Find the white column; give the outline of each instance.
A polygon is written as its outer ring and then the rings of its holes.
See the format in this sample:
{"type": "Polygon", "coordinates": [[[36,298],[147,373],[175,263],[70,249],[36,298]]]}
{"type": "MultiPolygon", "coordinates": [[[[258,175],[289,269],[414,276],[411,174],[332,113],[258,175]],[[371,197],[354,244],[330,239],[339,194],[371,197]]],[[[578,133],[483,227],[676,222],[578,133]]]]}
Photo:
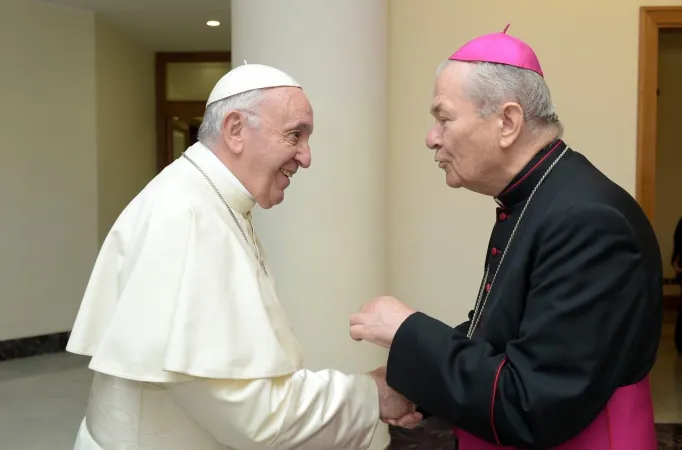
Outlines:
{"type": "MultiPolygon", "coordinates": [[[[254,214],[255,225],[273,269],[278,291],[306,354],[307,366],[312,369],[334,368],[350,372],[366,372],[386,363],[387,352],[366,343],[356,343],[349,338],[349,317],[362,303],[387,291],[386,231],[387,195],[386,189],[387,155],[387,74],[388,0],[232,0],[232,67],[248,62],[272,65],[290,74],[302,85],[313,106],[315,127],[311,141],[312,165],[295,176],[282,204],[268,211],[257,210],[254,214]]],[[[381,424],[371,448],[384,449],[388,442],[387,429],[381,424]]]]}

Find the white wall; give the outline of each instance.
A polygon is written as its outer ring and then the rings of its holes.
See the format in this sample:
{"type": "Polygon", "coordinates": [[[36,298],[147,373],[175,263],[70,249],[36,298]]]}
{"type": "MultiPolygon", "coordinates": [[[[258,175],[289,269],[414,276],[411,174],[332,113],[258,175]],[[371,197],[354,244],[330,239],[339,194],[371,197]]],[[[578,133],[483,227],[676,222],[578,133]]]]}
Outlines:
{"type": "Polygon", "coordinates": [[[132,199],[156,174],[155,95],[155,81],[154,52],[131,40],[107,22],[97,18],[95,31],[96,43],[97,129],[98,173],[98,230],[99,244],[103,241],[117,217],[132,199]]]}
{"type": "MultiPolygon", "coordinates": [[[[662,33],[659,47],[659,84],[660,94],[658,98],[656,174],[656,205],[655,226],[662,253],[665,276],[674,277],[675,273],[670,263],[672,255],[674,230],[682,215],[682,201],[679,194],[682,177],[682,143],[679,138],[679,131],[682,124],[682,118],[679,112],[679,106],[682,102],[682,31],[662,33]]],[[[674,295],[679,294],[679,286],[668,286],[665,294],[674,295]]]]}
{"type": "Polygon", "coordinates": [[[91,13],[58,7],[30,0],[1,0],[0,5],[0,53],[2,60],[0,77],[0,227],[0,340],[67,330],[71,328],[97,248],[97,184],[96,173],[94,17],[91,13]]]}
{"type": "MultiPolygon", "coordinates": [[[[482,274],[486,246],[494,221],[495,205],[492,199],[446,187],[442,172],[433,164],[433,156],[425,146],[425,137],[432,120],[428,113],[436,67],[469,39],[481,34],[500,31],[510,22],[509,33],[527,41],[538,53],[561,118],[566,126],[566,139],[571,146],[584,154],[609,176],[634,195],[635,188],[639,6],[645,3],[637,0],[618,0],[559,2],[524,0],[513,2],[489,2],[422,0],[418,2],[399,0],[390,2],[389,152],[390,176],[390,282],[393,292],[408,302],[452,324],[461,322],[473,305],[482,274]]],[[[655,4],[675,4],[670,0],[660,0],[655,4]]]]}

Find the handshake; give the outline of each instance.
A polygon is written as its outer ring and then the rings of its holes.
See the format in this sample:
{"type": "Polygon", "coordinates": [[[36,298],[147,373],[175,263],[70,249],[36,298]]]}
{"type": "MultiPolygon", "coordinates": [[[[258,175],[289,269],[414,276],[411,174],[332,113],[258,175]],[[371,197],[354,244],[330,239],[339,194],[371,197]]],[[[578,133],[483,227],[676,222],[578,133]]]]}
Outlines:
{"type": "Polygon", "coordinates": [[[416,405],[388,386],[386,382],[386,367],[379,367],[368,374],[374,379],[379,392],[380,410],[380,419],[385,423],[394,426],[410,429],[417,427],[421,422],[423,418],[422,414],[416,411],[416,405]]]}
{"type": "MultiPolygon", "coordinates": [[[[360,311],[350,318],[350,336],[357,341],[365,341],[386,348],[390,348],[394,337],[401,324],[416,311],[393,297],[383,296],[372,299],[362,307],[360,311]]],[[[383,422],[391,425],[409,429],[414,428],[420,424],[423,419],[422,414],[416,411],[416,405],[388,386],[386,382],[386,367],[380,367],[369,373],[373,378],[377,385],[380,397],[380,417],[383,422]]]]}

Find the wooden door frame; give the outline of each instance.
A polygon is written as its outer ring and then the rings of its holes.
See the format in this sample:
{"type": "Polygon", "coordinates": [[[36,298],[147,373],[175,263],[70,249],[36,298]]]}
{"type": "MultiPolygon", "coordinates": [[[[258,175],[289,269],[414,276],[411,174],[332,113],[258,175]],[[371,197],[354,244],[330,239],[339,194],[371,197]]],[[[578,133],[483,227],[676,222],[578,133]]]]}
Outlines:
{"type": "Polygon", "coordinates": [[[663,7],[640,7],[640,14],[638,102],[636,198],[652,223],[654,222],[655,210],[656,152],[657,146],[657,106],[659,46],[659,30],[667,28],[682,28],[682,6],[667,6],[663,7]]]}
{"type": "Polygon", "coordinates": [[[231,52],[156,52],[155,57],[156,87],[157,170],[159,172],[171,162],[173,158],[172,142],[168,138],[169,129],[167,116],[183,116],[190,117],[203,116],[205,109],[205,101],[168,101],[166,97],[167,85],[166,81],[167,73],[166,69],[167,63],[182,62],[188,63],[211,62],[231,62],[231,52]]]}

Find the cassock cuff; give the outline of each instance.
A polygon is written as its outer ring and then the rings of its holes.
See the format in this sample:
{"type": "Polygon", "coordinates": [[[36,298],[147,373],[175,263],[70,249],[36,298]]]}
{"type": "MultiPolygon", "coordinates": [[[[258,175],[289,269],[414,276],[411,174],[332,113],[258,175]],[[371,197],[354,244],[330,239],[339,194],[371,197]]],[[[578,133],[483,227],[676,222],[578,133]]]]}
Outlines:
{"type": "Polygon", "coordinates": [[[439,362],[433,359],[433,352],[440,353],[448,341],[456,331],[449,326],[420,312],[416,312],[407,318],[399,328],[390,347],[387,365],[387,384],[392,388],[420,406],[428,410],[428,399],[437,395],[432,389],[428,380],[433,376],[434,367],[439,362]]]}

